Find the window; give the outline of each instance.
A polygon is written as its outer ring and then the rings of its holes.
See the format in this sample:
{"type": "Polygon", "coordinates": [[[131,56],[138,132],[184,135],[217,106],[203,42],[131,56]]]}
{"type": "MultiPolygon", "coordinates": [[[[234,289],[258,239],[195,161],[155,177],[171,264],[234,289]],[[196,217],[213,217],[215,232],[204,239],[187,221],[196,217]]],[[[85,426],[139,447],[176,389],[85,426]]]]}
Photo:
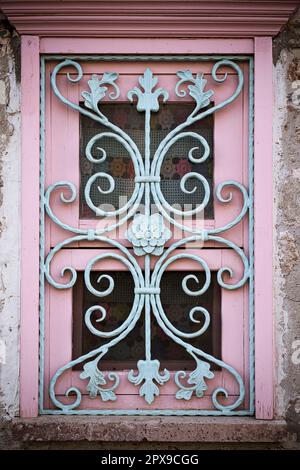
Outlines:
{"type": "MultiPolygon", "coordinates": [[[[72,360],[76,359],[99,346],[101,339],[93,335],[91,331],[87,329],[82,314],[99,302],[96,296],[91,293],[85,286],[83,272],[79,272],[73,291],[72,303],[73,307],[73,343],[72,360]]],[[[198,306],[197,298],[188,296],[181,288],[181,284],[186,272],[180,272],[168,271],[163,277],[161,283],[161,300],[163,308],[167,316],[176,328],[189,331],[189,311],[198,306]]],[[[131,275],[127,272],[113,271],[106,273],[114,278],[115,288],[111,294],[105,297],[105,302],[99,304],[108,312],[102,323],[103,330],[107,331],[119,327],[126,319],[130,312],[134,299],[134,285],[131,275]]],[[[102,368],[106,370],[131,369],[135,369],[138,361],[144,353],[145,335],[144,311],[134,330],[129,333],[125,341],[118,344],[108,352],[102,363],[102,368]]],[[[191,343],[217,358],[221,357],[220,287],[217,282],[216,272],[212,272],[212,282],[202,299],[202,306],[211,313],[211,328],[207,329],[201,337],[192,339],[191,343]]],[[[170,341],[162,329],[158,328],[153,317],[151,325],[152,335],[151,342],[153,354],[158,358],[163,368],[167,367],[172,370],[180,365],[185,370],[191,370],[194,366],[187,352],[174,342],[170,341]]],[[[97,289],[97,281],[101,272],[92,272],[91,280],[93,287],[97,289]]],[[[194,271],[193,275],[197,276],[202,285],[205,281],[204,272],[194,271]]],[[[191,323],[190,328],[191,333],[196,333],[198,328],[196,323],[191,323]]],[[[101,318],[101,312],[92,321],[95,330],[97,327],[97,319],[101,318]]],[[[80,371],[82,364],[78,364],[74,367],[80,371]]]]}
{"type": "MultiPolygon", "coordinates": [[[[94,121],[84,115],[80,115],[80,173],[81,177],[80,184],[80,218],[94,218],[98,216],[87,206],[84,195],[84,190],[87,182],[92,173],[96,173],[105,170],[114,176],[115,186],[113,193],[106,194],[100,193],[97,189],[97,180],[95,180],[91,193],[95,206],[108,204],[118,209],[120,201],[120,196],[129,198],[134,189],[134,169],[131,158],[126,152],[120,142],[104,137],[101,141],[101,147],[107,152],[107,159],[100,165],[86,160],[86,148],[92,138],[100,132],[106,132],[106,127],[94,121]]],[[[188,126],[188,130],[200,134],[205,138],[210,148],[211,157],[202,163],[194,163],[193,168],[185,158],[190,149],[198,145],[197,139],[188,136],[184,139],[175,142],[166,155],[161,170],[161,189],[164,196],[170,205],[190,206],[191,209],[196,207],[203,198],[203,186],[195,179],[194,183],[198,190],[190,193],[183,193],[180,188],[180,178],[191,169],[205,176],[212,190],[213,182],[213,114],[201,121],[188,126]]],[[[144,118],[142,113],[137,113],[135,107],[127,103],[121,103],[116,106],[109,104],[103,103],[102,107],[103,113],[108,119],[121,127],[134,141],[143,155],[145,146],[144,118]]],[[[193,103],[178,104],[170,103],[168,107],[164,106],[151,116],[151,134],[150,151],[152,156],[162,139],[182,121],[184,122],[193,109],[193,103]]],[[[205,210],[205,219],[213,219],[213,200],[211,196],[205,210]]],[[[91,149],[91,154],[97,155],[97,140],[91,149]]],[[[153,209],[155,211],[155,205],[152,197],[153,209]]],[[[186,183],[192,187],[192,182],[186,183]]]]}
{"type": "Polygon", "coordinates": [[[47,412],[112,414],[253,414],[253,332],[250,328],[253,314],[252,295],[252,205],[251,104],[251,58],[201,58],[146,61],[142,56],[126,63],[120,59],[111,62],[94,57],[90,60],[45,57],[45,120],[44,147],[42,151],[45,173],[45,221],[44,230],[45,276],[41,281],[42,303],[41,312],[45,327],[43,341],[44,358],[41,373],[43,388],[43,407],[47,412]]]}

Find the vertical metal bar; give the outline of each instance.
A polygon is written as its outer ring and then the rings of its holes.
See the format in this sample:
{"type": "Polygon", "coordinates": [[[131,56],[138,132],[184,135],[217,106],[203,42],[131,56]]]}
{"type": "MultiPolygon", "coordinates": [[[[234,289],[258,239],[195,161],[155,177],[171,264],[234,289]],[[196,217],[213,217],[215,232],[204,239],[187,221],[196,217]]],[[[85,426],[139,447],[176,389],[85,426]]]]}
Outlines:
{"type": "MultiPolygon", "coordinates": [[[[150,298],[150,294],[145,294],[145,352],[146,360],[151,360],[151,319],[150,298]]],[[[145,287],[148,288],[150,287],[150,255],[146,255],[145,260],[145,287]]]]}
{"type": "Polygon", "coordinates": [[[44,202],[45,169],[45,162],[44,164],[45,157],[44,152],[45,154],[45,60],[42,56],[41,59],[40,102],[41,103],[40,110],[40,321],[39,325],[40,331],[39,358],[39,411],[41,412],[44,407],[44,361],[45,321],[45,317],[44,306],[45,302],[44,295],[44,268],[43,270],[44,262],[45,240],[45,225],[44,202]]]}
{"type": "MultiPolygon", "coordinates": [[[[151,317],[150,298],[150,294],[145,294],[145,352],[146,360],[151,360],[151,317]]],[[[149,177],[150,171],[150,127],[151,111],[149,106],[145,111],[145,175],[149,177]]],[[[147,290],[150,286],[150,266],[151,260],[150,255],[146,255],[144,264],[145,270],[145,286],[147,290]]],[[[150,183],[146,181],[145,186],[145,215],[150,216],[151,210],[150,205],[150,183]]],[[[148,224],[150,224],[150,217],[148,218],[148,224]]],[[[150,228],[148,225],[148,230],[150,228]]]]}
{"type": "Polygon", "coordinates": [[[254,123],[254,62],[252,56],[249,60],[249,167],[248,171],[249,189],[249,268],[250,273],[249,278],[249,376],[249,410],[252,415],[254,412],[255,382],[254,377],[255,373],[254,354],[254,269],[253,271],[254,263],[254,225],[253,204],[254,182],[254,157],[253,153],[254,123]]]}

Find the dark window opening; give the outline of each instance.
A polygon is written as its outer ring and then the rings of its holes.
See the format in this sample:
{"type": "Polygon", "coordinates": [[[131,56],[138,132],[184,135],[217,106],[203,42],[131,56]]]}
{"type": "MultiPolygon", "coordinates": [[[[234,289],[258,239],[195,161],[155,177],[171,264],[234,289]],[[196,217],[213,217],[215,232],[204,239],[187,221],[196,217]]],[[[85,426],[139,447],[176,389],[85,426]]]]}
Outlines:
{"type": "MultiPolygon", "coordinates": [[[[98,185],[105,191],[110,186],[105,178],[97,178],[91,186],[91,199],[95,206],[120,208],[120,196],[129,199],[134,189],[134,169],[132,161],[127,151],[120,142],[108,137],[103,138],[95,143],[92,149],[93,158],[99,158],[102,154],[97,147],[103,148],[108,156],[102,163],[92,163],[85,156],[86,147],[91,138],[102,132],[109,131],[109,129],[84,115],[80,115],[80,218],[97,218],[95,214],[85,202],[84,191],[88,179],[97,172],[104,172],[110,174],[115,179],[115,188],[113,192],[106,194],[99,192],[98,185]]],[[[160,185],[163,196],[171,206],[179,204],[182,208],[193,209],[203,201],[204,191],[202,183],[196,178],[189,179],[185,185],[188,190],[197,187],[194,192],[187,194],[180,189],[180,180],[186,173],[195,172],[203,175],[207,180],[211,190],[210,200],[204,211],[204,218],[209,219],[214,219],[212,192],[213,182],[214,149],[213,142],[213,114],[199,121],[188,127],[184,131],[192,131],[204,137],[210,148],[210,155],[204,163],[191,163],[187,157],[191,148],[201,147],[193,152],[196,158],[203,155],[204,149],[200,142],[193,137],[188,137],[178,140],[168,151],[164,158],[160,171],[161,181],[160,185]]],[[[100,108],[104,115],[108,117],[111,122],[117,125],[133,138],[143,157],[145,140],[144,125],[144,113],[138,112],[133,105],[126,103],[117,103],[111,104],[103,103],[100,108]]],[[[166,135],[179,124],[183,122],[192,111],[194,107],[194,103],[185,103],[181,104],[171,103],[165,106],[161,105],[160,111],[151,114],[151,159],[159,144],[166,135]]],[[[123,199],[121,205],[125,204],[123,199]]]]}
{"type": "MultiPolygon", "coordinates": [[[[199,297],[189,296],[182,290],[182,280],[188,274],[184,272],[166,271],[163,276],[161,282],[161,303],[167,317],[176,328],[184,332],[191,333],[200,329],[203,324],[204,318],[201,313],[196,313],[195,318],[201,323],[193,323],[189,317],[189,313],[193,307],[200,306],[206,308],[210,314],[210,325],[203,335],[186,341],[207,353],[221,359],[221,290],[216,278],[216,273],[212,271],[212,278],[210,286],[204,295],[199,297]]],[[[113,292],[109,295],[101,298],[91,294],[85,286],[82,272],[78,272],[78,278],[73,290],[73,360],[106,343],[110,340],[97,337],[88,330],[84,320],[84,316],[87,309],[95,305],[102,305],[106,310],[107,314],[105,320],[97,323],[97,319],[102,314],[95,312],[91,319],[94,327],[103,331],[110,331],[121,325],[129,315],[134,301],[134,284],[130,272],[113,272],[107,273],[113,277],[115,285],[113,292]]],[[[110,349],[101,361],[101,369],[115,370],[135,369],[137,361],[145,358],[144,312],[142,312],[140,318],[135,326],[125,339],[110,349]]],[[[162,368],[167,367],[170,371],[180,368],[191,371],[195,366],[195,362],[185,350],[165,334],[158,324],[152,312],[151,313],[152,358],[160,360],[162,368]]],[[[191,273],[196,275],[199,280],[197,286],[205,284],[205,276],[203,272],[198,271],[191,273]]],[[[101,273],[93,272],[91,276],[91,283],[96,289],[100,288],[96,281],[101,273]]],[[[104,279],[101,283],[101,290],[109,286],[104,279]]],[[[79,364],[75,369],[81,369],[83,364],[79,364]]],[[[211,368],[216,370],[216,366],[211,363],[211,368]]]]}

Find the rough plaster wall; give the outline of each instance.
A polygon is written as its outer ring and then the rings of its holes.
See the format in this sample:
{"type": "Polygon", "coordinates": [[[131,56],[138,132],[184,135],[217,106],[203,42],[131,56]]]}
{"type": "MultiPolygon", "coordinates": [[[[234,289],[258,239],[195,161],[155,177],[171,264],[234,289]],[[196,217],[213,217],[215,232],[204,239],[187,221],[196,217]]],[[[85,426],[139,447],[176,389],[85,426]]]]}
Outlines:
{"type": "Polygon", "coordinates": [[[19,38],[9,27],[0,17],[0,406],[2,419],[18,416],[19,396],[19,324],[20,299],[19,286],[20,282],[19,275],[20,253],[19,246],[20,212],[20,106],[19,79],[20,71],[19,64],[19,38]]]}
{"type": "Polygon", "coordinates": [[[292,430],[297,431],[300,440],[300,265],[300,91],[300,9],[283,31],[274,41],[274,149],[273,153],[274,165],[274,260],[275,280],[274,285],[275,331],[275,338],[277,351],[276,383],[277,414],[286,417],[292,430]]]}

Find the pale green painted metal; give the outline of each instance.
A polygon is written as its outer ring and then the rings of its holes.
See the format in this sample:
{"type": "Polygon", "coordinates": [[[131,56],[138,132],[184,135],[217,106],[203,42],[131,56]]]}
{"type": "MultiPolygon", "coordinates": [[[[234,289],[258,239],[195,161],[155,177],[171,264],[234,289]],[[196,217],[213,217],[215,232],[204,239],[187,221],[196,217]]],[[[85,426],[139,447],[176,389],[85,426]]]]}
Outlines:
{"type": "Polygon", "coordinates": [[[254,349],[254,337],[255,333],[254,328],[254,209],[253,205],[254,189],[254,120],[254,60],[252,56],[249,59],[249,125],[249,161],[248,174],[249,206],[249,248],[249,362],[250,366],[249,389],[249,410],[252,416],[255,412],[255,372],[254,349]]]}
{"type": "MultiPolygon", "coordinates": [[[[137,97],[137,111],[145,113],[145,153],[143,158],[133,140],[121,129],[109,121],[99,108],[99,104],[107,92],[110,99],[118,99],[117,73],[104,73],[101,78],[95,74],[88,82],[90,91],[82,92],[86,108],[79,107],[62,96],[56,84],[57,73],[66,66],[74,67],[77,73],[75,78],[67,74],[68,81],[78,82],[83,76],[81,65],[72,59],[95,60],[157,60],[157,56],[93,56],[67,57],[54,68],[51,79],[52,89],[59,99],[68,106],[106,126],[109,131],[94,136],[87,145],[85,157],[92,162],[102,163],[106,158],[106,152],[98,146],[101,156],[97,159],[91,155],[92,146],[104,137],[115,139],[123,145],[132,159],[135,172],[135,189],[127,204],[115,211],[106,212],[95,206],[90,197],[90,189],[93,182],[100,177],[108,180],[109,186],[105,193],[114,191],[114,181],[111,175],[99,172],[91,176],[85,188],[85,198],[88,205],[96,214],[109,218],[124,214],[119,220],[100,230],[80,229],[69,226],[55,216],[50,203],[51,193],[61,187],[61,201],[68,205],[76,199],[76,187],[68,181],[57,182],[44,191],[44,117],[45,95],[45,60],[62,59],[62,56],[45,56],[41,62],[41,230],[40,329],[40,412],[44,414],[63,414],[182,415],[243,415],[252,414],[254,409],[253,318],[253,61],[251,57],[239,56],[222,58],[218,56],[162,56],[158,60],[216,60],[212,70],[212,77],[216,83],[225,82],[227,75],[217,76],[220,67],[225,65],[237,71],[238,85],[231,97],[219,104],[203,110],[210,102],[214,91],[205,89],[206,81],[200,72],[194,77],[190,71],[177,72],[179,79],[175,91],[178,97],[186,96],[187,91],[195,101],[195,107],[191,114],[162,140],[151,160],[150,155],[150,114],[159,110],[160,97],[167,102],[168,96],[167,91],[157,87],[157,79],[148,67],[139,79],[139,86],[128,92],[128,100],[133,101],[137,97]],[[192,132],[183,132],[189,125],[230,104],[241,92],[244,82],[241,68],[236,64],[240,60],[248,60],[250,68],[249,139],[249,194],[244,186],[235,181],[225,181],[216,188],[216,198],[223,203],[229,203],[232,196],[222,197],[224,188],[235,187],[241,192],[243,199],[242,209],[236,218],[224,226],[209,230],[189,228],[171,217],[168,210],[178,215],[191,215],[203,210],[209,201],[210,189],[207,180],[198,173],[190,172],[181,179],[180,186],[183,192],[194,192],[196,188],[187,190],[186,181],[194,176],[203,184],[204,194],[203,202],[193,210],[185,212],[172,208],[164,198],[160,189],[160,169],[166,152],[177,140],[190,136],[198,140],[203,150],[202,157],[195,157],[193,152],[201,147],[191,148],[187,158],[193,163],[203,162],[209,157],[210,149],[204,137],[192,132]],[[105,278],[110,286],[104,290],[96,289],[91,285],[90,276],[93,265],[105,258],[116,259],[123,263],[132,275],[135,295],[131,311],[122,325],[110,332],[104,332],[95,328],[90,320],[94,312],[99,310],[102,316],[96,321],[101,322],[106,316],[105,308],[97,304],[85,312],[85,326],[95,335],[109,340],[106,344],[70,362],[58,370],[52,378],[50,386],[50,398],[58,410],[45,410],[43,406],[44,354],[44,276],[53,287],[60,289],[69,289],[76,283],[77,273],[73,267],[65,267],[61,273],[62,279],[67,273],[71,279],[66,283],[59,283],[52,278],[50,271],[51,262],[56,253],[72,243],[85,240],[97,240],[119,249],[121,255],[112,252],[99,254],[87,263],[84,278],[87,289],[96,296],[102,298],[114,290],[114,279],[106,274],[99,275],[98,284],[105,278]],[[181,283],[184,291],[187,295],[200,296],[205,293],[210,284],[210,270],[206,262],[198,256],[186,253],[170,256],[174,250],[185,244],[195,240],[215,241],[233,249],[243,262],[243,277],[235,284],[228,284],[222,279],[225,272],[232,278],[233,273],[230,267],[221,267],[217,274],[218,282],[223,289],[239,289],[249,280],[250,378],[250,410],[236,410],[244,400],[245,391],[242,378],[234,368],[220,360],[189,344],[187,340],[203,334],[210,325],[210,313],[201,306],[193,308],[190,313],[190,320],[197,323],[196,314],[203,315],[204,325],[196,332],[189,334],[176,329],[165,315],[160,300],[160,280],[168,266],[179,259],[192,259],[201,265],[207,279],[201,289],[193,291],[186,284],[191,280],[198,281],[195,275],[186,275],[181,283]],[[133,370],[128,373],[128,380],[140,388],[140,395],[151,405],[159,393],[159,386],[170,380],[169,370],[160,371],[160,362],[151,356],[151,310],[158,324],[170,338],[185,349],[195,361],[195,370],[188,374],[184,371],[177,371],[174,381],[178,388],[175,398],[188,400],[193,396],[201,398],[207,388],[206,381],[214,377],[209,362],[213,362],[233,375],[239,387],[239,396],[232,405],[222,405],[219,401],[219,395],[229,396],[224,388],[215,389],[211,399],[216,410],[95,410],[78,410],[82,398],[81,391],[74,387],[66,391],[66,397],[72,392],[76,395],[71,404],[66,405],[59,401],[55,394],[55,386],[58,378],[73,366],[89,359],[84,366],[79,378],[89,381],[86,388],[92,398],[99,396],[102,401],[117,400],[115,392],[119,384],[119,375],[113,371],[105,376],[99,368],[99,363],[108,350],[124,339],[134,328],[144,308],[145,315],[145,358],[137,362],[137,375],[133,370]],[[250,252],[249,260],[242,249],[220,235],[239,223],[249,210],[250,252]],[[55,246],[44,259],[44,210],[54,223],[74,235],[55,246]],[[104,235],[134,217],[127,231],[127,238],[133,246],[135,256],[122,244],[104,235]],[[164,250],[165,243],[171,238],[171,232],[164,224],[164,218],[190,235],[176,242],[164,250]],[[151,214],[150,201],[151,194],[159,210],[160,214],[151,214]],[[145,200],[145,214],[136,214],[143,196],[145,200]],[[154,270],[150,271],[150,256],[158,256],[154,270]],[[140,267],[135,257],[144,255],[144,271],[140,267]],[[181,87],[187,83],[187,90],[181,87]]],[[[104,192],[100,185],[99,191],[104,192]]]]}

